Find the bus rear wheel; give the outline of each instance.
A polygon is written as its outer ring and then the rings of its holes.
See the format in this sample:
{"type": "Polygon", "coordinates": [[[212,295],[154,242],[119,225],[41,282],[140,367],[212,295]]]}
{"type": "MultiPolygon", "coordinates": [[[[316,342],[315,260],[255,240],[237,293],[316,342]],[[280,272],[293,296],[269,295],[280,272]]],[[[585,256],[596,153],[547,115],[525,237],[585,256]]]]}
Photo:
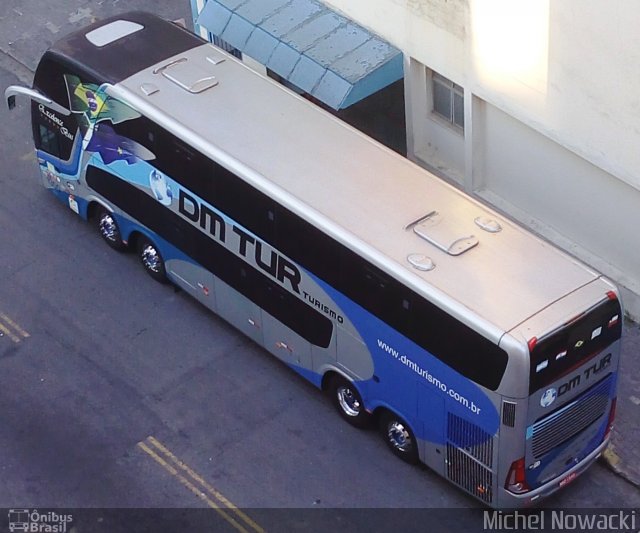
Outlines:
{"type": "Polygon", "coordinates": [[[145,237],[141,237],[138,242],[138,256],[146,272],[155,280],[162,283],[167,283],[166,271],[163,259],[159,251],[154,243],[145,237]]]}
{"type": "Polygon", "coordinates": [[[395,455],[404,461],[410,464],[417,464],[419,457],[416,438],[409,426],[402,418],[389,411],[385,411],[380,418],[379,429],[388,446],[395,455]]]}
{"type": "Polygon", "coordinates": [[[353,384],[349,381],[339,376],[335,376],[330,380],[329,391],[332,401],[342,418],[354,427],[363,428],[367,426],[370,422],[370,414],[365,410],[364,403],[360,394],[353,384]]]}
{"type": "Polygon", "coordinates": [[[123,251],[125,248],[119,227],[113,214],[104,207],[99,207],[98,209],[96,218],[98,230],[104,241],[112,248],[119,251],[123,251]]]}

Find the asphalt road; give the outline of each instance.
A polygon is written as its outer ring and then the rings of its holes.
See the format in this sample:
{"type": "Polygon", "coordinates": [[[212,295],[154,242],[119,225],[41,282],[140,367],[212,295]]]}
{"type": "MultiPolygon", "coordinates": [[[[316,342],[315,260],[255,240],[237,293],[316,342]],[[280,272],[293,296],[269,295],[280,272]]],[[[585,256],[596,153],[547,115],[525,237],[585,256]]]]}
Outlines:
{"type": "MultiPolygon", "coordinates": [[[[166,532],[205,524],[216,530],[243,531],[384,530],[394,527],[410,530],[448,530],[453,520],[458,531],[482,531],[482,511],[472,499],[425,468],[408,466],[393,457],[374,431],[358,431],[342,422],[320,392],[185,294],[154,282],[139,266],[135,256],[114,252],[102,242],[94,228],[81,220],[40,185],[31,139],[27,104],[23,100],[13,113],[0,109],[0,322],[7,330],[0,339],[0,508],[63,508],[80,515],[86,508],[198,508],[211,510],[189,516],[180,511],[106,518],[89,513],[84,531],[132,531],[143,521],[161,520],[166,532]],[[470,512],[419,513],[421,508],[473,508],[470,512]],[[346,511],[351,508],[388,511],[346,511]],[[243,514],[227,503],[243,508],[243,514]],[[276,511],[295,508],[303,511],[276,511]]],[[[640,507],[640,493],[600,464],[596,465],[546,505],[561,508],[597,508],[640,507]]],[[[0,89],[17,82],[13,69],[0,68],[0,89]]]]}

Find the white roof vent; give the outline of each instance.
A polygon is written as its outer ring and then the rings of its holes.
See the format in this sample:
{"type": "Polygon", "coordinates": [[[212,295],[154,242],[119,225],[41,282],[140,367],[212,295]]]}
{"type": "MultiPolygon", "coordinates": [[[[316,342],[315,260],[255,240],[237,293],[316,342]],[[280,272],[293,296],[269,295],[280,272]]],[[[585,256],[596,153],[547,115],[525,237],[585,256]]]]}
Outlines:
{"type": "Polygon", "coordinates": [[[423,271],[429,271],[433,270],[436,266],[432,259],[425,255],[420,253],[414,253],[407,256],[407,260],[412,266],[418,270],[423,271]]]}
{"type": "Polygon", "coordinates": [[[159,91],[159,89],[155,84],[149,83],[142,83],[140,87],[141,91],[147,96],[154,94],[159,91]]]}
{"type": "Polygon", "coordinates": [[[89,32],[85,36],[87,40],[97,47],[102,47],[144,29],[143,25],[133,22],[125,20],[117,20],[89,32]]]}
{"type": "Polygon", "coordinates": [[[485,216],[481,216],[474,219],[475,224],[482,229],[490,233],[497,233],[501,231],[502,227],[500,223],[494,219],[485,216]]]}

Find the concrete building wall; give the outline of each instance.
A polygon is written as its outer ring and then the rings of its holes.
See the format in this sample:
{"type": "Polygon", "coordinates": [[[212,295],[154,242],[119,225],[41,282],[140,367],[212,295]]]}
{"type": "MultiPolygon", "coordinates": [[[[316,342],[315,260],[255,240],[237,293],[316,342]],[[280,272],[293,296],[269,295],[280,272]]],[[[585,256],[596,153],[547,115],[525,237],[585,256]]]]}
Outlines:
{"type": "Polygon", "coordinates": [[[408,156],[485,199],[614,279],[624,290],[626,308],[635,319],[640,319],[640,239],[634,230],[640,226],[640,73],[640,34],[637,30],[640,8],[638,1],[574,0],[382,0],[322,0],[330,6],[383,36],[404,51],[408,156]],[[434,71],[464,88],[464,131],[434,116],[431,75],[434,71]]]}
{"type": "MultiPolygon", "coordinates": [[[[474,170],[477,174],[478,194],[494,205],[510,213],[542,235],[584,260],[598,270],[606,273],[627,288],[639,293],[640,254],[637,249],[640,239],[637,232],[640,227],[640,191],[606,172],[533,129],[483,101],[476,111],[474,130],[479,148],[475,153],[474,170]]],[[[633,298],[628,293],[625,302],[633,298]]]]}

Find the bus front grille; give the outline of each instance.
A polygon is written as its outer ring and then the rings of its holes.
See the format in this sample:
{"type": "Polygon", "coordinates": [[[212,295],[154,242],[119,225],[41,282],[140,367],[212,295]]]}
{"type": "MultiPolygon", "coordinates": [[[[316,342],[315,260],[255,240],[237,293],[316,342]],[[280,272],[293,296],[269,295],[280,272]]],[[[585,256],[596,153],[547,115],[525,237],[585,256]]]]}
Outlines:
{"type": "Polygon", "coordinates": [[[609,375],[570,403],[562,408],[537,422],[533,425],[532,440],[532,450],[534,458],[538,459],[557,446],[562,444],[578,434],[603,416],[609,402],[609,394],[612,376],[609,375]]]}

